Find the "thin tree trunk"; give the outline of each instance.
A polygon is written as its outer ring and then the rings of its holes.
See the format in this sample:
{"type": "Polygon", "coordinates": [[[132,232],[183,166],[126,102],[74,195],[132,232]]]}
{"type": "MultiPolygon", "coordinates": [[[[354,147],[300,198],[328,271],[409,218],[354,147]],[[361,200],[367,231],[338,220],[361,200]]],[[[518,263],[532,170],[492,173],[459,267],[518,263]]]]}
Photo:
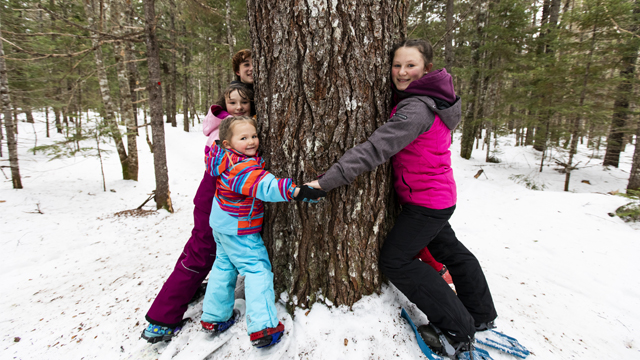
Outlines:
{"type": "MultiPolygon", "coordinates": [[[[390,97],[388,52],[393,44],[404,37],[403,26],[406,16],[405,0],[364,1],[348,3],[336,2],[321,6],[315,2],[298,2],[294,0],[248,0],[247,5],[256,78],[256,107],[260,115],[259,132],[264,140],[261,145],[269,170],[279,177],[292,177],[297,185],[323,172],[348,149],[361,142],[388,119],[390,97]]],[[[264,240],[273,262],[276,293],[287,292],[291,305],[305,307],[323,298],[337,305],[351,305],[365,295],[379,291],[382,279],[378,267],[379,248],[393,220],[394,206],[390,165],[386,164],[369,173],[363,174],[350,186],[337,189],[319,204],[312,207],[305,204],[270,204],[265,213],[264,240]]]]}
{"type": "MultiPolygon", "coordinates": [[[[183,75],[183,126],[188,133],[189,123],[189,98],[188,94],[190,90],[189,81],[189,75],[188,71],[189,63],[189,56],[187,47],[183,45],[182,58],[184,72],[183,75]]],[[[182,29],[184,34],[186,35],[186,26],[183,21],[182,29]]],[[[177,126],[176,124],[172,124],[172,126],[177,126]]]]}
{"type": "Polygon", "coordinates": [[[171,46],[173,50],[170,55],[170,67],[171,79],[167,85],[170,90],[170,96],[166,101],[170,110],[168,114],[171,123],[173,127],[177,127],[177,104],[176,100],[177,94],[178,73],[177,68],[177,52],[176,45],[178,41],[177,33],[175,23],[176,22],[175,15],[177,12],[176,4],[174,0],[169,0],[170,10],[170,32],[171,46]]]}
{"type": "Polygon", "coordinates": [[[150,120],[152,131],[155,179],[156,181],[155,198],[157,209],[163,208],[170,212],[173,212],[170,194],[169,185],[164,131],[161,82],[160,70],[159,47],[156,30],[155,0],[144,0],[145,26],[147,53],[147,61],[149,76],[148,90],[149,94],[150,120]]]}
{"type": "MultiPolygon", "coordinates": [[[[629,109],[629,100],[633,93],[633,86],[635,67],[638,51],[638,39],[634,38],[630,38],[621,48],[625,54],[622,60],[625,66],[620,72],[621,81],[617,88],[616,95],[616,99],[614,103],[614,112],[606,149],[603,166],[612,166],[617,168],[619,164],[620,153],[625,149],[623,144],[629,109]]],[[[635,18],[629,30],[640,35],[640,25],[636,24],[639,18],[640,8],[639,1],[636,0],[633,13],[635,18]]]]}
{"type": "Polygon", "coordinates": [[[573,169],[573,157],[577,152],[577,148],[579,133],[581,126],[581,112],[586,96],[587,85],[594,51],[596,46],[597,25],[594,25],[592,33],[592,42],[588,57],[583,80],[583,85],[579,103],[579,111],[574,121],[572,131],[572,135],[569,154],[565,176],[565,180],[564,191],[569,191],[570,178],[571,172],[573,169]]]}
{"type": "MultiPolygon", "coordinates": [[[[14,189],[23,189],[19,168],[16,132],[17,123],[12,120],[14,110],[11,100],[8,81],[8,76],[4,56],[3,45],[3,41],[0,41],[0,100],[2,103],[2,107],[6,132],[7,142],[12,179],[12,184],[14,189]]],[[[1,30],[2,26],[0,21],[0,37],[2,37],[1,30]]]]}
{"type": "MultiPolygon", "coordinates": [[[[127,158],[129,174],[129,179],[136,181],[138,180],[137,128],[133,106],[131,100],[132,96],[128,77],[127,68],[125,64],[127,60],[127,52],[124,44],[114,43],[114,52],[116,64],[116,70],[120,93],[120,98],[122,103],[121,116],[126,126],[127,146],[127,158]]],[[[122,0],[113,0],[112,5],[111,13],[114,26],[113,33],[117,36],[121,36],[124,32],[123,24],[126,20],[124,12],[126,4],[122,0]]]]}
{"type": "Polygon", "coordinates": [[[446,29],[448,32],[445,38],[445,66],[449,73],[452,73],[454,64],[453,34],[454,32],[453,26],[454,6],[454,0],[447,0],[446,7],[446,29]]]}
{"type": "Polygon", "coordinates": [[[638,121],[636,129],[635,143],[635,147],[630,174],[629,181],[627,186],[627,190],[631,190],[640,191],[640,121],[638,121]]]}
{"type": "Polygon", "coordinates": [[[235,39],[231,26],[231,9],[230,0],[226,0],[226,5],[225,20],[227,36],[227,41],[229,50],[229,54],[230,58],[234,55],[235,51],[234,52],[235,39]]]}
{"type": "MultiPolygon", "coordinates": [[[[132,179],[129,170],[126,150],[122,140],[122,136],[118,127],[113,108],[108,81],[107,74],[103,62],[102,48],[98,46],[94,52],[97,74],[102,102],[104,107],[105,113],[104,119],[108,127],[111,136],[115,143],[122,169],[123,179],[126,180],[132,179]]],[[[96,17],[102,13],[102,9],[99,7],[102,3],[96,4],[96,0],[85,0],[85,10],[89,26],[93,29],[104,30],[97,22],[96,17]]],[[[96,47],[98,44],[98,37],[96,33],[91,33],[91,38],[92,46],[96,47]]]]}
{"type": "Polygon", "coordinates": [[[479,126],[477,115],[478,100],[481,87],[480,64],[480,43],[482,39],[485,14],[483,10],[479,7],[476,19],[476,34],[471,44],[472,60],[472,66],[474,70],[472,74],[469,86],[469,92],[467,96],[470,101],[465,113],[463,121],[463,127],[461,141],[461,149],[460,156],[465,159],[470,159],[473,150],[473,146],[479,126]]]}
{"type": "MultiPolygon", "coordinates": [[[[50,131],[49,126],[50,128],[49,115],[49,110],[48,106],[45,106],[45,112],[46,130],[46,137],[49,138],[50,136],[50,131]]],[[[0,130],[0,140],[2,137],[1,131],[0,130]]],[[[0,155],[1,157],[1,152],[0,155]]]]}

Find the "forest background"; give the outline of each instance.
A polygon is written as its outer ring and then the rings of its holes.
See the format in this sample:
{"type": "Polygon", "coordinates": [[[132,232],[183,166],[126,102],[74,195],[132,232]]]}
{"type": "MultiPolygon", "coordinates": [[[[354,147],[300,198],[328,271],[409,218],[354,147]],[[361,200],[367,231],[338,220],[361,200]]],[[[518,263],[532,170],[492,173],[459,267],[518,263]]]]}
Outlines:
{"type": "MultiPolygon", "coordinates": [[[[115,142],[124,180],[138,180],[138,158],[137,137],[144,137],[154,155],[157,207],[172,211],[164,142],[164,121],[171,124],[167,131],[190,131],[233,78],[230,62],[231,54],[260,42],[250,38],[250,13],[257,3],[227,0],[144,0],[24,1],[2,0],[0,19],[1,42],[0,67],[3,123],[0,140],[7,144],[8,154],[0,154],[2,168],[11,168],[13,188],[22,188],[15,136],[17,116],[24,112],[27,122],[34,122],[33,111],[44,112],[48,137],[54,131],[64,135],[64,140],[43,146],[20,144],[55,156],[100,155],[100,144],[115,142]],[[101,114],[96,120],[89,112],[101,114]]],[[[453,75],[455,88],[464,102],[460,149],[452,149],[453,154],[469,160],[473,151],[483,151],[488,164],[501,161],[495,147],[500,137],[515,134],[516,146],[531,146],[541,154],[539,168],[542,172],[545,164],[553,163],[566,174],[565,191],[571,190],[571,172],[584,165],[573,160],[579,143],[592,150],[591,163],[599,162],[606,167],[618,167],[621,151],[640,137],[637,107],[637,65],[640,42],[640,0],[548,0],[540,1],[498,0],[395,1],[403,11],[400,33],[410,38],[429,38],[434,46],[434,67],[445,67],[453,75]]],[[[353,304],[362,295],[379,289],[378,274],[362,280],[359,264],[377,263],[375,251],[362,255],[370,260],[338,260],[347,289],[330,296],[338,304],[353,304]]],[[[309,285],[303,273],[287,289],[312,303],[316,291],[324,285],[309,285]]],[[[640,147],[636,146],[627,188],[632,197],[640,188],[640,147]]],[[[294,277],[287,269],[305,243],[294,243],[281,264],[275,264],[276,276],[294,277]]],[[[391,218],[393,206],[379,210],[385,219],[391,218]]],[[[313,231],[313,224],[301,231],[300,240],[313,231]]],[[[324,275],[325,263],[314,272],[324,275]]],[[[376,232],[370,238],[380,239],[385,234],[376,232]]],[[[266,234],[267,245],[276,243],[266,234]]]]}

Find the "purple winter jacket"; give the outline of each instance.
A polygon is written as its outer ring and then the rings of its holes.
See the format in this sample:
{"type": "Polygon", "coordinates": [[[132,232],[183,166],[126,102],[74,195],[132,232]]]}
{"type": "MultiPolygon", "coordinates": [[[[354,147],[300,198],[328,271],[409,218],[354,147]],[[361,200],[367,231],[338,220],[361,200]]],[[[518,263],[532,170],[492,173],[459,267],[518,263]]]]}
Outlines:
{"type": "Polygon", "coordinates": [[[319,180],[320,186],[327,191],[339,186],[349,184],[362,172],[369,171],[393,157],[392,163],[394,168],[394,185],[402,204],[412,204],[434,209],[445,209],[456,204],[456,188],[451,167],[451,154],[448,148],[451,143],[450,133],[461,121],[461,100],[455,94],[451,77],[444,69],[429,72],[420,79],[413,81],[405,91],[395,91],[398,102],[389,121],[379,128],[363,143],[347,151],[319,180]]]}

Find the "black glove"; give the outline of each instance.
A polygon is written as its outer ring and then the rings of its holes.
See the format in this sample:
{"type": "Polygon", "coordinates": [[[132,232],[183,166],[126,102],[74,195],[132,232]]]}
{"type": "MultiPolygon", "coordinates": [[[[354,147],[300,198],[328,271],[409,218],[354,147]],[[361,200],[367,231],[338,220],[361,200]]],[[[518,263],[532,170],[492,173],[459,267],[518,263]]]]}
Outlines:
{"type": "Polygon", "coordinates": [[[324,197],[328,194],[325,191],[318,189],[313,188],[306,185],[301,185],[298,195],[293,198],[294,200],[299,201],[311,203],[317,203],[319,198],[324,197]]]}

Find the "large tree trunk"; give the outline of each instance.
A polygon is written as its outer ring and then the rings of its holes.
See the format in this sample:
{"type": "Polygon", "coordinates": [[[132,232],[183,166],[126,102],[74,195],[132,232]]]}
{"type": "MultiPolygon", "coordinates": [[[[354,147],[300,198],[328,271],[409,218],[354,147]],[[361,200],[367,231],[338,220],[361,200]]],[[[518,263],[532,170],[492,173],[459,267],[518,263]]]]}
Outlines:
{"type": "MultiPolygon", "coordinates": [[[[120,98],[122,102],[121,117],[124,122],[126,127],[127,145],[127,150],[128,154],[127,158],[129,175],[129,179],[137,181],[138,177],[137,135],[137,127],[131,97],[132,99],[126,64],[127,56],[125,44],[119,43],[114,43],[114,49],[116,65],[120,94],[120,98]]],[[[123,26],[126,19],[124,15],[125,5],[122,0],[113,0],[111,12],[114,28],[114,34],[118,36],[124,35],[124,30],[123,26]]]]}
{"type": "MultiPolygon", "coordinates": [[[[403,0],[364,1],[353,3],[302,2],[275,0],[248,0],[248,7],[256,83],[256,104],[263,142],[262,149],[270,171],[281,177],[292,177],[297,184],[311,180],[324,171],[348,149],[366,140],[369,135],[388,119],[390,98],[388,53],[394,42],[403,38],[406,6],[403,0]]],[[[392,199],[391,165],[386,164],[369,173],[363,174],[350,186],[337,189],[318,205],[295,204],[269,204],[265,214],[264,239],[271,256],[275,278],[276,293],[286,292],[290,300],[289,305],[305,307],[323,298],[336,305],[351,305],[363,296],[379,290],[381,283],[378,260],[380,246],[393,220],[395,203],[392,199]]]]}
{"type": "Polygon", "coordinates": [[[162,100],[162,92],[160,70],[159,47],[156,31],[155,0],[144,0],[145,26],[147,53],[147,61],[149,77],[148,88],[153,147],[155,179],[156,183],[155,195],[156,205],[158,209],[163,208],[173,213],[173,209],[170,196],[164,130],[162,100]]]}
{"type": "MultiPolygon", "coordinates": [[[[129,164],[126,151],[121,134],[116,121],[113,106],[111,99],[107,75],[103,61],[103,56],[101,47],[99,45],[98,34],[91,31],[91,38],[92,46],[97,47],[94,52],[97,74],[102,102],[105,110],[104,119],[109,128],[109,132],[116,145],[116,147],[122,167],[123,179],[127,180],[132,179],[129,169],[129,164]]],[[[101,2],[96,3],[96,0],[85,0],[84,5],[88,23],[91,29],[105,31],[97,24],[103,21],[97,18],[102,12],[99,6],[103,3],[101,2]]]]}
{"type": "MultiPolygon", "coordinates": [[[[17,143],[15,127],[18,123],[13,121],[13,112],[14,110],[11,101],[8,82],[8,76],[4,56],[3,45],[3,41],[0,41],[0,98],[4,119],[9,157],[12,179],[12,184],[14,189],[22,189],[21,176],[20,177],[18,158],[17,143]]],[[[1,30],[1,22],[0,25],[0,37],[2,37],[1,30]]]]}

